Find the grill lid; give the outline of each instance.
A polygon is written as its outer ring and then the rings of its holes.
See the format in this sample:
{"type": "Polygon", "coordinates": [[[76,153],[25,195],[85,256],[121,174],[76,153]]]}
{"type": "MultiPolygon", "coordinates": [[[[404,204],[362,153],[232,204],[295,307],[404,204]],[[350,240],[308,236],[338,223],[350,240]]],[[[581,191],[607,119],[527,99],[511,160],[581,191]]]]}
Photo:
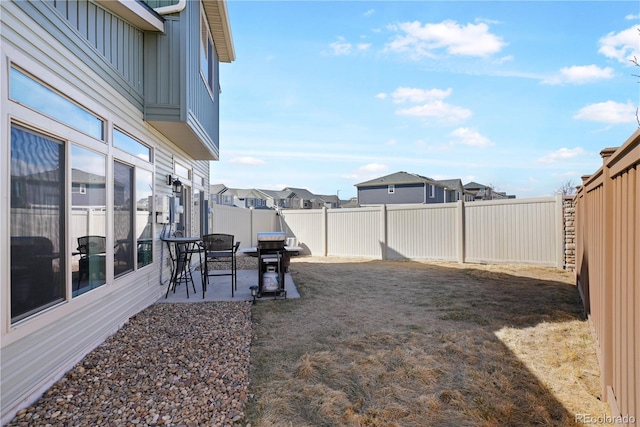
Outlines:
{"type": "Polygon", "coordinates": [[[258,232],[257,234],[257,238],[258,242],[268,242],[266,241],[275,242],[280,242],[280,241],[284,242],[285,240],[285,232],[258,232]]]}

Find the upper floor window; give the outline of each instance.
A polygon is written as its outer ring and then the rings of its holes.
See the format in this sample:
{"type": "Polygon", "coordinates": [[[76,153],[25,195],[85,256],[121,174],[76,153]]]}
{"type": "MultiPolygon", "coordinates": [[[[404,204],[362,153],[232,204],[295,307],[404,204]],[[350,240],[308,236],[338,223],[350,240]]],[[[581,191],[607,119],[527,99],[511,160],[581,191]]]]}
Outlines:
{"type": "Polygon", "coordinates": [[[430,196],[428,197],[433,198],[435,197],[435,185],[431,184],[429,184],[430,190],[430,196]]]}
{"type": "Polygon", "coordinates": [[[148,162],[152,162],[151,155],[151,149],[147,146],[119,130],[114,128],[113,133],[113,144],[115,147],[127,152],[139,158],[148,162]]]}
{"type": "Polygon", "coordinates": [[[80,131],[92,137],[100,140],[104,140],[104,121],[77,104],[42,84],[13,66],[10,70],[10,98],[15,101],[42,113],[56,120],[80,131]]]}
{"type": "Polygon", "coordinates": [[[394,194],[395,192],[395,185],[391,184],[392,185],[388,185],[388,194],[394,194]]]}
{"type": "Polygon", "coordinates": [[[212,97],[215,99],[214,81],[215,59],[213,39],[210,32],[208,22],[203,8],[201,6],[200,18],[200,68],[201,74],[212,97]]]}

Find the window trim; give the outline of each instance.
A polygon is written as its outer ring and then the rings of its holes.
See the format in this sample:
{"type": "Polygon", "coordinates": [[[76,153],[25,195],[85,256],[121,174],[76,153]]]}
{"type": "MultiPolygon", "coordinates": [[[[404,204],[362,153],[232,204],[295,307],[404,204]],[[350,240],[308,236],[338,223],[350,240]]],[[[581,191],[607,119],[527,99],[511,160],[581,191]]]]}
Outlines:
{"type": "Polygon", "coordinates": [[[387,193],[390,194],[395,194],[395,184],[389,184],[387,187],[387,193]]]}
{"type": "Polygon", "coordinates": [[[199,66],[199,72],[204,84],[207,89],[212,100],[215,102],[215,92],[214,88],[215,82],[215,47],[208,20],[201,1],[200,7],[199,50],[200,63],[199,66]],[[206,75],[203,71],[203,69],[206,64],[206,75]],[[206,35],[206,46],[204,46],[204,38],[206,35]],[[205,65],[203,59],[207,61],[205,65]],[[204,59],[203,56],[203,50],[204,52],[204,59]]]}
{"type": "Polygon", "coordinates": [[[8,99],[13,102],[31,110],[65,126],[75,130],[98,141],[106,142],[106,135],[108,134],[107,125],[107,121],[102,117],[91,110],[75,101],[67,95],[37,77],[16,64],[10,62],[8,77],[9,86],[8,99]],[[12,87],[11,83],[12,75],[14,71],[25,77],[35,84],[50,92],[54,96],[68,105],[82,111],[88,115],[96,119],[101,124],[100,137],[91,134],[86,129],[82,129],[74,126],[73,122],[51,115],[48,111],[43,111],[25,100],[21,100],[11,95],[12,87]]]}

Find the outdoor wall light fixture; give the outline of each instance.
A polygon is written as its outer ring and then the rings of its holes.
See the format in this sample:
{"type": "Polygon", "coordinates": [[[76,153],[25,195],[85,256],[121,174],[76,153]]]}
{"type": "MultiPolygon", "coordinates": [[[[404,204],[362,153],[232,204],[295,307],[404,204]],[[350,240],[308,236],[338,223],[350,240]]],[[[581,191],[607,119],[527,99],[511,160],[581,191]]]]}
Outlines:
{"type": "Polygon", "coordinates": [[[178,177],[174,178],[171,174],[167,174],[167,185],[172,185],[173,187],[173,192],[176,193],[181,193],[182,191],[182,184],[178,177]]]}

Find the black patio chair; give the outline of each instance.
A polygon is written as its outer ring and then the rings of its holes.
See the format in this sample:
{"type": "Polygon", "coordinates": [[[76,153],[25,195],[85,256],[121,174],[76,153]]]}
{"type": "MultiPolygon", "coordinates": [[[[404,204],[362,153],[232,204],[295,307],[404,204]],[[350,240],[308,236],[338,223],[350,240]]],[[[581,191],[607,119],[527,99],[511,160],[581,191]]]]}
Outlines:
{"type": "Polygon", "coordinates": [[[234,292],[237,288],[236,254],[240,244],[240,241],[234,243],[234,236],[229,234],[215,233],[202,236],[202,242],[204,250],[204,264],[202,269],[203,286],[207,286],[209,282],[209,277],[214,276],[231,276],[231,285],[232,297],[234,296],[234,292]],[[215,263],[230,263],[230,272],[226,272],[227,270],[216,269],[215,263]],[[213,268],[209,269],[209,263],[211,263],[213,268]]]}

